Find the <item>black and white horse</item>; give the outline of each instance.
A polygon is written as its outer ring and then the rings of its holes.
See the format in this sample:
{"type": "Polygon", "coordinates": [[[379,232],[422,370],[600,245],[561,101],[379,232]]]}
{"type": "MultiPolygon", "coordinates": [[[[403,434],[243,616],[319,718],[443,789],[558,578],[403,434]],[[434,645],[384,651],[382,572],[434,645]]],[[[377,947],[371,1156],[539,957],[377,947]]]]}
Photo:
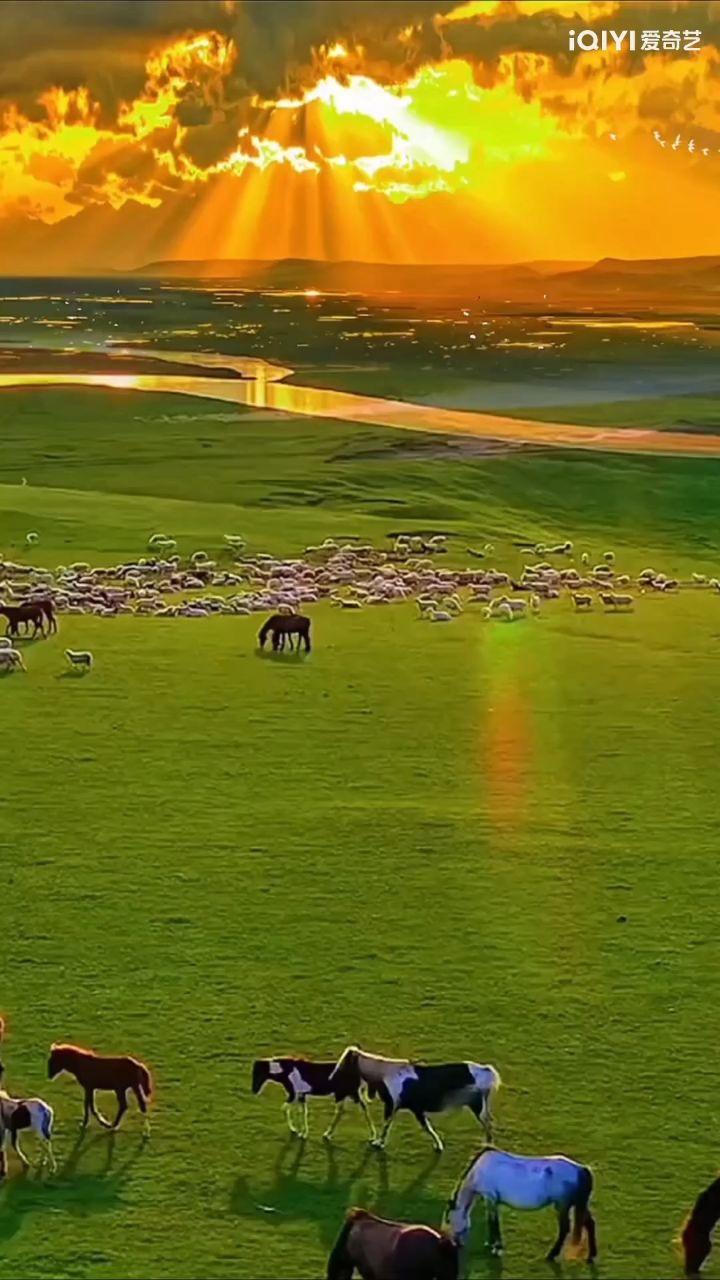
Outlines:
{"type": "Polygon", "coordinates": [[[376,1136],[362,1082],[343,1077],[334,1078],[337,1064],[333,1062],[318,1062],[299,1057],[283,1057],[257,1060],[253,1063],[252,1092],[258,1095],[268,1082],[279,1084],[285,1090],[286,1100],[283,1106],[290,1131],[305,1139],[308,1135],[307,1100],[313,1097],[334,1097],[336,1105],[335,1114],[323,1137],[328,1140],[332,1138],[343,1111],[345,1102],[349,1100],[360,1105],[366,1118],[372,1141],[376,1136]],[[292,1105],[298,1105],[301,1115],[301,1126],[298,1130],[293,1123],[291,1109],[292,1105]]]}
{"type": "Polygon", "coordinates": [[[483,1126],[487,1135],[491,1137],[491,1098],[502,1082],[495,1067],[468,1062],[438,1065],[419,1064],[403,1059],[390,1059],[363,1052],[354,1045],[344,1051],[331,1078],[332,1084],[347,1091],[360,1089],[366,1084],[370,1098],[378,1096],[384,1104],[384,1126],[380,1137],[371,1139],[379,1148],[384,1146],[395,1115],[400,1110],[410,1111],[429,1134],[436,1150],[443,1151],[443,1142],[427,1118],[428,1114],[468,1107],[483,1126]]]}

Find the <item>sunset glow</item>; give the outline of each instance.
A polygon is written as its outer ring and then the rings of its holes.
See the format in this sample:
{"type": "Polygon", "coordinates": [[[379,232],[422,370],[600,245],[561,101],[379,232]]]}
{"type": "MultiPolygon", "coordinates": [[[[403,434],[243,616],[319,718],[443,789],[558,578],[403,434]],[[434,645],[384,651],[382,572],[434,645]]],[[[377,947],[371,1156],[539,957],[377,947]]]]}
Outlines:
{"type": "Polygon", "coordinates": [[[365,30],[342,40],[332,31],[296,64],[289,57],[284,75],[290,91],[266,94],[252,87],[240,31],[208,29],[148,40],[138,89],[109,108],[94,83],[48,84],[33,93],[6,94],[0,102],[0,215],[20,246],[41,240],[58,269],[67,250],[61,224],[76,220],[88,260],[138,266],[146,257],[312,256],[409,261],[504,261],[535,257],[637,256],[652,252],[655,238],[666,254],[688,251],[681,209],[694,204],[693,252],[709,252],[714,245],[716,189],[720,173],[720,131],[716,130],[720,60],[713,43],[687,56],[659,53],[631,63],[625,51],[568,54],[567,33],[572,22],[629,25],[633,4],[470,1],[453,9],[444,5],[430,26],[410,23],[395,32],[391,46],[376,51],[365,30]],[[690,145],[660,147],[659,130],[670,139],[682,128],[690,145]],[[652,206],[652,228],[637,213],[652,206]]]}

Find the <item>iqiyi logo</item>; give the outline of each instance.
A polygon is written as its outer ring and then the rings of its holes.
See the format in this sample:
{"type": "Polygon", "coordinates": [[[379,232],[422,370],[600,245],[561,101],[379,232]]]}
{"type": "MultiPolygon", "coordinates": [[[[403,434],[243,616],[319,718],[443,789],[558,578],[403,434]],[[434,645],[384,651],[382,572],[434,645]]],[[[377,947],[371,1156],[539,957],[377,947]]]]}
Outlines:
{"type": "Polygon", "coordinates": [[[614,50],[619,52],[623,50],[646,52],[691,52],[700,51],[702,31],[656,30],[646,30],[639,32],[632,30],[621,31],[585,29],[581,31],[569,30],[568,37],[570,51],[592,52],[614,50]]]}

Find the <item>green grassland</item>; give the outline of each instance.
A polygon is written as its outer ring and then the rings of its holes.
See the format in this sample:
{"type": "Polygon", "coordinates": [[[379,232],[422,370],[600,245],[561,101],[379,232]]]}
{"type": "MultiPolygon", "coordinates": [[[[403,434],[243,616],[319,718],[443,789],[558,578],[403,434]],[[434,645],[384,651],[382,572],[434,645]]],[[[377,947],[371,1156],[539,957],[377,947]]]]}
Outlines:
{"type": "MultiPolygon", "coordinates": [[[[284,1050],[331,1056],[352,1040],[386,1052],[443,1060],[468,1057],[496,1063],[506,1081],[497,1103],[498,1141],[518,1151],[565,1151],[594,1165],[602,1277],[656,1277],[679,1273],[671,1237],[688,1206],[716,1169],[718,1064],[717,795],[720,599],[690,590],[674,599],[642,597],[634,615],[575,617],[563,600],[518,627],[488,626],[471,609],[447,629],[419,622],[409,605],[348,614],[314,607],[315,650],[308,659],[257,657],[254,618],[62,620],[60,638],[26,645],[27,672],[0,680],[4,940],[2,1006],[9,1020],[3,1055],[10,1089],[42,1094],[56,1106],[59,1174],[48,1181],[12,1172],[0,1195],[0,1276],[11,1278],[319,1277],[345,1205],[359,1201],[387,1215],[433,1221],[481,1133],[468,1113],[438,1120],[448,1146],[439,1160],[409,1117],[399,1118],[385,1157],[369,1150],[360,1116],[348,1116],[330,1149],[319,1140],[329,1107],[310,1106],[312,1138],[305,1146],[285,1136],[278,1093],[252,1098],[248,1085],[252,1057],[284,1050]],[[80,1093],[72,1081],[46,1082],[46,1046],[60,1038],[138,1054],[151,1064],[158,1084],[152,1137],[145,1145],[134,1113],[114,1140],[95,1130],[79,1143],[80,1093]],[[87,679],[65,674],[63,645],[93,649],[97,665],[87,679]]],[[[516,538],[570,536],[595,554],[613,545],[621,567],[718,567],[718,466],[710,462],[518,453],[500,459],[456,458],[406,456],[408,434],[232,412],[186,398],[42,390],[0,396],[0,550],[22,558],[25,532],[37,529],[36,564],[136,556],[159,529],[214,555],[225,531],[246,533],[252,547],[292,553],[323,536],[357,534],[380,543],[392,529],[447,528],[458,562],[467,543],[493,538],[498,565],[521,563],[516,538]]],[[[543,1277],[553,1217],[505,1215],[505,1277],[543,1277]]],[[[475,1278],[498,1274],[483,1252],[480,1210],[468,1269],[475,1278]]]]}

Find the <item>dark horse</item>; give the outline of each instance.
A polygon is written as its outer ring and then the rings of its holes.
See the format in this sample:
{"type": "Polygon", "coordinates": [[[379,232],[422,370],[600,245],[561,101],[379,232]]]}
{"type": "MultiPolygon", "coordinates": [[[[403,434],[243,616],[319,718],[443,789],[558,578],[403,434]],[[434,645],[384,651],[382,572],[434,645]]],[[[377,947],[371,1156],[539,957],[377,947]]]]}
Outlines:
{"type": "Polygon", "coordinates": [[[382,1219],[362,1209],[355,1208],[349,1211],[329,1259],[327,1273],[328,1280],[351,1280],[356,1271],[366,1280],[457,1280],[459,1273],[459,1248],[447,1235],[428,1226],[397,1223],[382,1219]]]}
{"type": "Polygon", "coordinates": [[[292,638],[294,634],[298,636],[298,648],[302,640],[307,653],[311,650],[310,633],[311,621],[307,616],[292,614],[273,614],[263,625],[258,634],[260,648],[264,649],[268,635],[272,635],[272,646],[274,651],[282,650],[286,637],[291,649],[293,648],[292,638]]]}
{"type": "Polygon", "coordinates": [[[52,1046],[48,1061],[48,1078],[53,1079],[64,1071],[73,1075],[84,1090],[85,1096],[83,1127],[87,1126],[91,1113],[104,1127],[116,1129],[127,1109],[127,1092],[130,1088],[135,1095],[140,1109],[146,1117],[147,1128],[147,1102],[152,1094],[152,1079],[147,1067],[140,1061],[128,1056],[104,1056],[74,1045],[61,1044],[52,1046]],[[97,1089],[116,1093],[118,1110],[114,1123],[110,1124],[95,1108],[94,1095],[97,1089]]]}
{"type": "Polygon", "coordinates": [[[28,603],[20,606],[0,606],[0,615],[5,616],[8,622],[6,633],[12,636],[18,636],[20,623],[26,624],[33,623],[33,637],[39,631],[44,635],[44,620],[45,614],[41,604],[32,604],[28,603]]]}
{"type": "Polygon", "coordinates": [[[712,1249],[711,1234],[720,1216],[720,1177],[705,1189],[698,1197],[693,1208],[682,1229],[681,1238],[684,1253],[685,1273],[689,1276],[697,1275],[712,1249]]]}
{"type": "Polygon", "coordinates": [[[46,621],[47,621],[49,633],[56,633],[58,629],[53,601],[47,597],[32,600],[31,604],[38,606],[41,610],[46,621]]]}

